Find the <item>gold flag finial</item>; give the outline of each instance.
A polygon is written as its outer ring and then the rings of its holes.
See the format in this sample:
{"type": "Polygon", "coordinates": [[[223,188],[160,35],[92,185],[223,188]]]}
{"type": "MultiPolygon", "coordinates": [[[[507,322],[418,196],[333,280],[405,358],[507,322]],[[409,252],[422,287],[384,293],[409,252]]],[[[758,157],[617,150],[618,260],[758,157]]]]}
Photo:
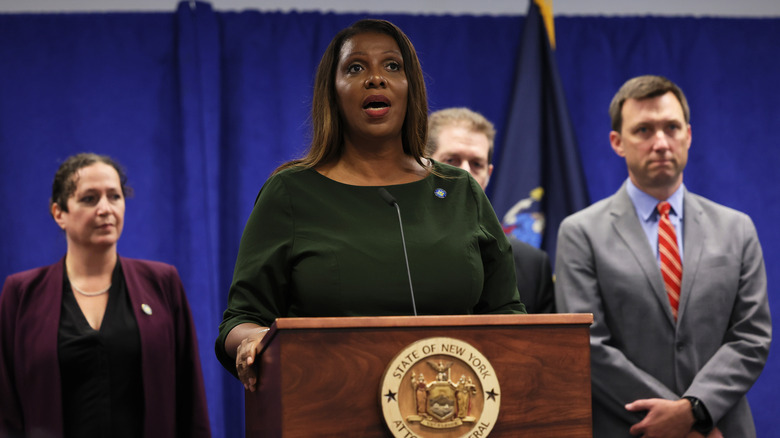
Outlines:
{"type": "Polygon", "coordinates": [[[548,34],[548,38],[550,43],[551,48],[554,50],[556,45],[555,42],[555,37],[553,15],[553,0],[532,0],[537,4],[540,9],[541,14],[548,34]]]}

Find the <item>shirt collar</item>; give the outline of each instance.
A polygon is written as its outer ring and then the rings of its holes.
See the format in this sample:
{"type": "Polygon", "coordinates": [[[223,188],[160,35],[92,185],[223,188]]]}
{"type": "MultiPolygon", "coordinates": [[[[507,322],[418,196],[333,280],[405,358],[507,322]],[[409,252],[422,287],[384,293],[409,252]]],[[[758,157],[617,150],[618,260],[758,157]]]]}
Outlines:
{"type": "MultiPolygon", "coordinates": [[[[651,221],[656,215],[656,207],[659,202],[656,198],[652,197],[635,186],[629,177],[627,180],[627,192],[635,207],[637,214],[642,221],[651,221]]],[[[671,210],[670,214],[675,215],[682,221],[683,215],[683,204],[684,184],[681,184],[679,188],[666,200],[671,206],[671,210]]]]}

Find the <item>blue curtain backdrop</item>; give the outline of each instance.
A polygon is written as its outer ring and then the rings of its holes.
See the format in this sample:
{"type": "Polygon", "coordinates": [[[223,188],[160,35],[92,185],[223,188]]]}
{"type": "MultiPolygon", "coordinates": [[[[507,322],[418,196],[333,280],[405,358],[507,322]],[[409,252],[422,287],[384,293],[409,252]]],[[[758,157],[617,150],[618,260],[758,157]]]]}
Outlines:
{"type": "MultiPolygon", "coordinates": [[[[0,217],[0,276],[58,261],[64,254],[66,242],[46,210],[52,178],[64,157],[84,150],[112,155],[125,165],[136,194],[127,204],[126,227],[118,249],[125,256],[165,261],[179,267],[196,321],[215,437],[243,436],[243,396],[241,386],[217,364],[212,347],[225,302],[240,235],[260,185],[278,164],[298,154],[307,145],[308,115],[314,69],[331,37],[340,29],[363,16],[349,14],[230,12],[213,11],[209,4],[198,2],[193,10],[186,3],[170,13],[40,14],[0,15],[0,204],[5,208],[0,217]]],[[[752,215],[765,251],[773,313],[777,316],[780,303],[772,291],[780,278],[780,192],[776,173],[780,160],[775,128],[780,121],[776,81],[780,74],[780,19],[560,17],[556,18],[557,60],[592,201],[613,194],[626,177],[625,163],[609,149],[607,107],[614,92],[629,76],[650,73],[666,75],[684,88],[692,108],[693,145],[685,178],[688,189],[752,215]]],[[[417,48],[426,74],[431,109],[465,105],[486,115],[498,127],[497,145],[503,144],[524,17],[384,15],[407,32],[417,48]]],[[[761,437],[777,436],[775,421],[780,373],[778,354],[773,351],[764,373],[749,395],[761,437]]]]}

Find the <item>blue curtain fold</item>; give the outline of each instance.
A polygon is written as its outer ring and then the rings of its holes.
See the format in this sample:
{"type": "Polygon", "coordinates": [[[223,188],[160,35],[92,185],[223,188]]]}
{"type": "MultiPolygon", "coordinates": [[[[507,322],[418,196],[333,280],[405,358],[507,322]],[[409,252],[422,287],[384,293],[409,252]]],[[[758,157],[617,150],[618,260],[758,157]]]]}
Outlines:
{"type": "MultiPolygon", "coordinates": [[[[213,430],[216,437],[243,436],[243,388],[215,361],[213,341],[226,301],[241,232],[261,185],[277,165],[300,154],[307,144],[309,108],[315,67],[332,36],[363,14],[227,12],[216,11],[206,2],[183,2],[171,13],[0,14],[0,205],[6,208],[0,216],[0,276],[55,262],[65,254],[65,240],[47,212],[51,180],[60,162],[69,155],[86,150],[111,155],[125,165],[136,196],[127,202],[125,231],[119,244],[120,255],[170,262],[179,269],[195,316],[213,430]]],[[[614,192],[626,177],[625,163],[610,150],[607,107],[614,92],[628,77],[648,73],[663,74],[683,86],[692,108],[693,144],[684,178],[690,190],[752,215],[763,245],[770,287],[780,281],[780,195],[775,174],[780,158],[773,127],[780,121],[773,85],[780,72],[776,43],[780,38],[780,19],[667,18],[663,17],[557,17],[556,26],[557,49],[554,54],[566,98],[591,200],[599,200],[614,192]]],[[[413,40],[425,72],[431,110],[463,105],[480,112],[497,125],[498,158],[510,130],[508,123],[524,16],[417,16],[397,14],[380,16],[398,24],[413,40]]],[[[749,395],[760,436],[772,436],[780,363],[773,351],[763,374],[749,395]]],[[[776,295],[770,292],[771,309],[780,309],[776,295]]],[[[497,161],[497,173],[510,165],[497,161]]]]}
{"type": "Polygon", "coordinates": [[[218,18],[208,2],[180,2],[175,15],[177,61],[175,70],[178,80],[179,122],[180,144],[171,148],[176,158],[174,165],[179,205],[174,214],[177,229],[173,243],[180,274],[186,285],[194,318],[198,323],[198,336],[213,430],[225,430],[224,417],[218,414],[226,404],[233,406],[241,404],[240,394],[229,385],[222,369],[213,365],[213,331],[221,320],[219,312],[213,310],[222,308],[226,300],[224,283],[230,279],[220,278],[219,261],[221,242],[220,229],[222,216],[221,183],[221,105],[222,101],[220,28],[218,18]]]}

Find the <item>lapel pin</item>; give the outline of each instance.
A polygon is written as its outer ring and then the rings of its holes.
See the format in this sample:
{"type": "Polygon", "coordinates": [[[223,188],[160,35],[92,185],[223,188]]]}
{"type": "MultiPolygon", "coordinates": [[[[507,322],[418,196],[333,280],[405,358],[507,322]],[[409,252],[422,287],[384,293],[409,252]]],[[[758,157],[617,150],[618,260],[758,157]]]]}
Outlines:
{"type": "Polygon", "coordinates": [[[147,304],[145,303],[141,305],[141,307],[144,313],[148,315],[152,315],[152,312],[153,314],[151,307],[147,304]]]}
{"type": "Polygon", "coordinates": [[[436,190],[435,188],[434,195],[437,197],[442,199],[446,197],[447,195],[447,191],[441,188],[437,188],[436,190]]]}

